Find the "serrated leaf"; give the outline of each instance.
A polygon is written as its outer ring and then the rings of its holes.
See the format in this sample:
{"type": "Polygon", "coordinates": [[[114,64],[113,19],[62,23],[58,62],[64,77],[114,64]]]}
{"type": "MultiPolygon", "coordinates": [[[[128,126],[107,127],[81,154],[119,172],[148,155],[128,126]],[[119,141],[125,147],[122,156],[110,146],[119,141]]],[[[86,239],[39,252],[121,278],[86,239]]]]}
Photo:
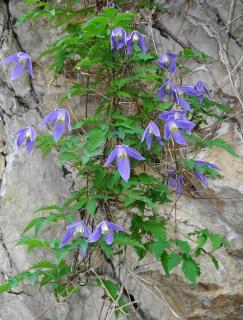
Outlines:
{"type": "Polygon", "coordinates": [[[161,255],[164,251],[166,249],[170,247],[170,243],[169,242],[164,240],[160,240],[160,241],[155,242],[150,245],[149,246],[149,250],[154,253],[156,258],[160,261],[161,255]]]}
{"type": "Polygon", "coordinates": [[[189,255],[190,253],[190,244],[189,246],[188,242],[176,239],[175,241],[174,239],[174,243],[181,249],[184,254],[189,255]]]}
{"type": "Polygon", "coordinates": [[[179,265],[182,260],[182,257],[178,254],[173,252],[168,254],[168,253],[164,251],[161,256],[161,262],[164,269],[167,275],[169,275],[169,272],[173,269],[178,265],[179,265]]]}
{"type": "Polygon", "coordinates": [[[118,233],[120,234],[116,234],[114,240],[114,244],[119,245],[131,246],[137,248],[135,247],[140,248],[144,250],[146,250],[146,249],[143,244],[138,241],[131,238],[132,237],[124,233],[118,233]]]}
{"type": "Polygon", "coordinates": [[[87,210],[88,214],[90,214],[94,219],[96,210],[97,202],[95,198],[89,198],[85,206],[85,207],[87,210]]]}
{"type": "Polygon", "coordinates": [[[183,264],[182,269],[186,279],[187,279],[193,283],[196,283],[196,281],[200,274],[200,269],[198,263],[193,260],[192,258],[185,255],[183,257],[183,264]]]}

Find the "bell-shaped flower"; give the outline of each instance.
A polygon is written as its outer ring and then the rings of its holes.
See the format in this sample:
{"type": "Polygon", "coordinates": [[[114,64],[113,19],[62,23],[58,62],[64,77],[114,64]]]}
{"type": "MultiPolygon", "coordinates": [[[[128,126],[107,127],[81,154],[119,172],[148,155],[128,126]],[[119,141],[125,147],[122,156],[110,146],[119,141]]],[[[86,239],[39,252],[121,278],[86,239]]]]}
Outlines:
{"type": "Polygon", "coordinates": [[[168,122],[169,120],[176,121],[177,126],[180,128],[185,130],[187,134],[191,135],[192,134],[191,130],[195,127],[195,123],[191,122],[186,116],[186,111],[182,110],[169,110],[171,111],[166,111],[162,113],[159,115],[159,119],[164,120],[162,121],[168,122]]]}
{"type": "Polygon", "coordinates": [[[157,94],[157,96],[160,101],[161,102],[165,101],[166,98],[170,100],[175,102],[178,106],[180,106],[186,110],[187,111],[192,111],[192,110],[185,98],[185,95],[198,96],[199,98],[200,94],[190,85],[176,85],[170,80],[166,80],[160,88],[157,94]]]}
{"type": "MultiPolygon", "coordinates": [[[[91,233],[89,227],[81,220],[79,221],[77,221],[67,226],[66,231],[64,234],[62,241],[61,240],[60,248],[64,247],[75,235],[78,236],[86,238],[90,238],[89,237],[91,233]]],[[[83,253],[84,255],[84,252],[83,253]]]]}
{"type": "Polygon", "coordinates": [[[171,75],[175,75],[176,71],[176,61],[178,57],[178,55],[174,53],[165,53],[159,58],[158,63],[159,67],[163,69],[168,70],[170,71],[171,75]]]}
{"type": "Polygon", "coordinates": [[[127,41],[127,54],[130,55],[132,54],[133,50],[133,48],[134,44],[138,44],[138,45],[140,49],[143,53],[146,53],[147,50],[145,42],[145,36],[140,33],[136,31],[134,31],[128,36],[127,41]]]}
{"type": "Polygon", "coordinates": [[[29,126],[24,128],[23,128],[15,132],[15,134],[19,135],[17,139],[17,146],[20,151],[21,144],[22,145],[26,140],[26,147],[28,156],[31,152],[34,146],[36,138],[36,133],[35,129],[31,126],[29,126]]]}
{"type": "Polygon", "coordinates": [[[182,189],[183,185],[185,182],[185,177],[181,174],[175,172],[177,171],[173,169],[169,169],[168,171],[168,175],[167,184],[172,190],[176,191],[176,195],[180,195],[182,193],[182,189]]]}
{"type": "Polygon", "coordinates": [[[162,144],[160,132],[159,128],[155,122],[154,121],[150,121],[148,125],[145,129],[142,136],[141,141],[142,143],[146,138],[146,142],[147,144],[148,150],[150,150],[152,145],[153,140],[153,136],[155,136],[159,144],[162,144]]]}
{"type": "Polygon", "coordinates": [[[202,81],[197,81],[194,87],[194,88],[200,95],[198,96],[198,100],[200,104],[204,101],[203,100],[204,95],[208,95],[206,96],[210,97],[210,94],[208,89],[202,81]]]}
{"type": "Polygon", "coordinates": [[[121,27],[119,27],[112,30],[110,38],[111,51],[112,50],[116,51],[124,47],[126,44],[127,35],[125,30],[121,27]]]}
{"type": "Polygon", "coordinates": [[[71,132],[72,128],[70,118],[68,111],[64,109],[55,109],[55,110],[49,113],[41,122],[39,126],[41,127],[51,122],[55,122],[54,129],[54,139],[56,143],[60,138],[61,138],[64,133],[66,126],[69,132],[70,130],[71,132]]]}
{"type": "Polygon", "coordinates": [[[194,162],[194,163],[196,167],[193,170],[195,176],[202,185],[204,188],[208,188],[208,183],[207,178],[205,173],[200,172],[199,168],[201,167],[203,170],[203,167],[207,167],[214,170],[220,170],[217,166],[209,162],[203,161],[198,161],[200,160],[194,162]]]}
{"type": "Polygon", "coordinates": [[[11,76],[11,80],[15,80],[26,70],[28,71],[29,75],[33,78],[32,62],[30,57],[27,53],[23,52],[19,52],[17,53],[12,55],[5,59],[4,59],[3,63],[6,64],[10,63],[15,62],[15,65],[12,71],[11,76]]]}
{"type": "Polygon", "coordinates": [[[116,158],[116,162],[118,170],[122,178],[127,182],[130,177],[130,162],[129,157],[135,158],[135,159],[140,161],[145,159],[139,152],[132,148],[128,146],[123,144],[124,145],[117,145],[109,155],[106,162],[105,161],[104,167],[108,167],[116,158]]]}
{"type": "Polygon", "coordinates": [[[91,243],[97,242],[102,236],[104,236],[105,242],[109,245],[113,244],[114,238],[113,232],[116,231],[120,232],[124,229],[120,226],[114,223],[112,223],[110,222],[105,220],[100,223],[99,223],[95,229],[89,237],[88,242],[91,243]]]}
{"type": "Polygon", "coordinates": [[[170,111],[166,111],[159,115],[159,118],[165,122],[164,133],[164,139],[167,140],[171,137],[174,140],[179,144],[184,145],[188,144],[187,143],[182,132],[181,133],[181,129],[185,130],[190,136],[191,132],[191,129],[195,127],[195,124],[187,119],[184,113],[186,111],[182,111],[172,110],[170,111]]]}

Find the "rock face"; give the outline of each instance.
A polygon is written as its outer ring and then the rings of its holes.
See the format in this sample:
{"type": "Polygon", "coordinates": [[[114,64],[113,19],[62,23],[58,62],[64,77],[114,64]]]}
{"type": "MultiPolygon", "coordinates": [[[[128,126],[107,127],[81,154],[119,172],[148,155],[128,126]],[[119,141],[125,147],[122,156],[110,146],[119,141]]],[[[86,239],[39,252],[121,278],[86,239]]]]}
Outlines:
{"type": "MultiPolygon", "coordinates": [[[[185,234],[193,230],[195,226],[210,229],[226,237],[231,243],[230,249],[219,251],[220,269],[218,273],[207,258],[202,258],[203,272],[197,285],[189,285],[177,271],[169,278],[165,277],[159,264],[142,261],[139,265],[131,252],[129,269],[136,270],[137,279],[131,272],[125,282],[133,294],[135,300],[142,303],[138,318],[153,320],[172,320],[177,319],[176,313],[181,319],[238,320],[243,319],[243,170],[242,166],[243,152],[242,142],[243,74],[243,17],[243,0],[189,1],[157,1],[169,10],[166,15],[158,15],[153,31],[156,48],[159,53],[166,49],[179,50],[183,47],[188,47],[205,52],[213,58],[206,63],[200,64],[195,62],[191,66],[193,72],[185,76],[185,82],[192,82],[200,78],[214,91],[215,97],[231,107],[232,111],[224,122],[205,128],[205,132],[224,139],[238,152],[240,158],[233,158],[223,151],[216,149],[201,152],[198,157],[217,164],[223,172],[223,178],[210,182],[210,191],[206,193],[195,193],[194,198],[184,197],[177,204],[177,232],[185,234]]],[[[20,81],[9,81],[10,68],[0,65],[0,282],[4,281],[5,277],[27,268],[35,261],[34,254],[29,254],[21,247],[15,247],[15,242],[35,209],[45,204],[60,203],[67,197],[72,187],[72,177],[64,170],[56,165],[55,155],[51,155],[42,160],[38,151],[28,158],[22,153],[18,154],[14,142],[13,132],[29,123],[37,124],[46,112],[57,105],[56,100],[62,93],[59,83],[48,87],[52,75],[47,73],[45,60],[39,60],[39,54],[55,36],[39,21],[38,26],[27,23],[16,27],[15,22],[21,11],[22,1],[12,0],[0,0],[0,60],[18,51],[28,51],[33,58],[35,78],[31,81],[27,75],[22,76],[20,81]]],[[[8,293],[0,296],[0,320],[29,320],[40,314],[39,319],[86,319],[99,319],[99,308],[102,304],[102,291],[84,287],[76,298],[64,303],[56,304],[52,295],[45,290],[40,291],[27,286],[20,292],[8,293]],[[95,308],[92,301],[96,301],[95,308]]],[[[82,102],[77,100],[73,102],[74,108],[82,102]]],[[[166,207],[161,209],[162,215],[167,213],[166,207]]],[[[55,233],[63,231],[55,229],[55,233]]]]}

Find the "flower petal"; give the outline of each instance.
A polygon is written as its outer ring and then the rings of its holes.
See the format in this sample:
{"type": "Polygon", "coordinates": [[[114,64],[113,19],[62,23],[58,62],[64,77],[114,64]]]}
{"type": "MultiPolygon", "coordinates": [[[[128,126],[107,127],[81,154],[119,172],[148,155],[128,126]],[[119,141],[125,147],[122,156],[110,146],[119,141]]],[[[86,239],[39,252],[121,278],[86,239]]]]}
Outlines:
{"type": "Polygon", "coordinates": [[[40,122],[39,126],[41,127],[49,123],[49,122],[56,121],[59,113],[59,109],[55,109],[55,110],[47,114],[47,116],[40,122]]]}
{"type": "Polygon", "coordinates": [[[117,156],[118,150],[116,146],[109,155],[104,165],[102,166],[107,167],[115,160],[115,159],[117,156]]]}
{"type": "Polygon", "coordinates": [[[25,139],[25,132],[27,131],[23,131],[19,136],[17,140],[17,145],[19,150],[20,148],[23,143],[25,139]]]}
{"type": "Polygon", "coordinates": [[[65,112],[65,127],[67,124],[68,130],[68,131],[72,131],[72,127],[69,113],[66,109],[65,112]]]}
{"type": "Polygon", "coordinates": [[[71,239],[73,237],[75,230],[75,228],[69,228],[69,230],[68,228],[64,234],[63,238],[60,245],[60,248],[64,247],[71,239]]]}
{"type": "Polygon", "coordinates": [[[11,63],[17,61],[18,61],[18,57],[17,54],[19,53],[16,53],[3,60],[3,64],[6,64],[11,63]]]}
{"type": "Polygon", "coordinates": [[[145,160],[145,159],[139,152],[132,148],[128,146],[123,147],[125,148],[125,150],[129,156],[136,159],[137,160],[145,160]]]}
{"type": "Polygon", "coordinates": [[[112,232],[109,232],[109,233],[105,235],[105,242],[109,245],[111,245],[112,244],[114,240],[114,236],[112,232]]]}
{"type": "Polygon", "coordinates": [[[171,135],[174,140],[179,144],[183,145],[187,145],[187,143],[181,131],[179,130],[176,132],[171,131],[171,135]]]}
{"type": "Polygon", "coordinates": [[[58,141],[62,136],[65,130],[65,122],[60,122],[62,123],[56,122],[54,128],[54,138],[55,142],[59,142],[58,141]]]}
{"type": "Polygon", "coordinates": [[[11,80],[15,80],[22,74],[25,69],[25,65],[21,65],[17,62],[15,66],[12,71],[11,76],[10,80],[11,78],[11,80]]]}
{"type": "Polygon", "coordinates": [[[118,170],[122,178],[127,182],[130,177],[130,162],[128,157],[124,158],[117,157],[116,161],[117,163],[118,170]]]}
{"type": "Polygon", "coordinates": [[[100,223],[96,228],[90,235],[88,241],[88,242],[92,243],[96,242],[100,239],[102,235],[100,223]]]}
{"type": "Polygon", "coordinates": [[[27,149],[27,153],[29,156],[34,146],[35,142],[28,139],[27,138],[26,145],[27,149]]]}
{"type": "Polygon", "coordinates": [[[105,221],[110,231],[123,231],[123,227],[120,226],[114,223],[107,221],[105,221]]]}
{"type": "Polygon", "coordinates": [[[26,67],[28,71],[30,76],[33,78],[34,77],[33,72],[32,66],[32,62],[30,58],[29,57],[26,61],[26,67]]]}

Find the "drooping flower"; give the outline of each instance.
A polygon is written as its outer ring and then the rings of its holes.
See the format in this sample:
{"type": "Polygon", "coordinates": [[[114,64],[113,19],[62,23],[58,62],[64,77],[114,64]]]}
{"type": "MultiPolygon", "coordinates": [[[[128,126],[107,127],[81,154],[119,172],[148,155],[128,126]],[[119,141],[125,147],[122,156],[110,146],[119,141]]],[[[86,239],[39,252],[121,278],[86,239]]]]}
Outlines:
{"type": "Polygon", "coordinates": [[[141,141],[142,142],[143,142],[145,138],[146,140],[147,145],[149,151],[150,150],[152,145],[153,140],[153,136],[155,136],[159,144],[162,144],[160,132],[159,128],[155,122],[154,121],[150,121],[148,125],[145,129],[142,136],[141,141]]]}
{"type": "Polygon", "coordinates": [[[71,131],[72,129],[70,117],[68,111],[64,109],[55,109],[55,110],[51,112],[41,121],[40,126],[41,127],[51,122],[55,122],[54,129],[54,139],[56,143],[60,138],[61,138],[64,133],[66,126],[68,129],[68,131],[71,131]]]}
{"type": "Polygon", "coordinates": [[[210,94],[208,89],[202,81],[199,81],[195,84],[194,88],[200,95],[198,96],[198,100],[200,104],[202,103],[204,95],[208,95],[206,96],[210,97],[210,94]]]}
{"type": "Polygon", "coordinates": [[[109,245],[113,244],[114,238],[113,232],[116,231],[120,232],[124,229],[120,226],[114,223],[112,223],[108,221],[103,220],[101,223],[99,223],[95,229],[89,237],[88,242],[92,243],[97,242],[103,235],[105,239],[105,242],[109,245]]]}
{"type": "Polygon", "coordinates": [[[17,53],[12,55],[5,59],[4,59],[3,63],[6,64],[10,63],[15,62],[15,65],[12,71],[10,80],[15,80],[26,70],[28,71],[29,75],[33,78],[32,62],[30,57],[27,53],[23,52],[19,52],[17,53]]]}
{"type": "Polygon", "coordinates": [[[118,9],[119,9],[119,6],[112,1],[110,1],[109,3],[108,1],[107,7],[118,9]]]}
{"type": "Polygon", "coordinates": [[[183,108],[187,111],[192,111],[192,110],[185,98],[185,95],[198,96],[200,96],[200,92],[199,94],[191,85],[176,85],[170,80],[166,80],[160,88],[157,94],[157,96],[162,103],[166,98],[173,101],[179,106],[183,108]]]}
{"type": "Polygon", "coordinates": [[[124,47],[126,44],[127,35],[125,30],[121,27],[119,27],[112,30],[110,38],[111,51],[112,50],[116,51],[124,47]]]}
{"type": "Polygon", "coordinates": [[[145,42],[145,36],[140,33],[136,31],[134,31],[128,36],[127,41],[127,54],[130,55],[132,54],[134,44],[138,44],[138,45],[140,49],[143,53],[146,53],[147,50],[145,42]]]}
{"type": "Polygon", "coordinates": [[[187,119],[185,115],[185,111],[178,110],[173,110],[169,111],[166,111],[159,115],[159,118],[165,122],[164,133],[164,139],[167,140],[171,137],[179,144],[184,145],[188,144],[187,143],[185,139],[183,134],[180,129],[185,130],[190,136],[191,132],[191,129],[195,127],[195,124],[187,119]]]}
{"type": "Polygon", "coordinates": [[[135,158],[135,159],[140,161],[145,159],[139,152],[132,148],[128,146],[123,144],[124,145],[117,145],[109,155],[106,162],[105,161],[104,167],[108,167],[116,158],[116,162],[118,170],[122,178],[127,182],[130,177],[130,162],[129,157],[135,158]]]}
{"type": "Polygon", "coordinates": [[[165,53],[159,58],[158,63],[159,67],[166,70],[169,70],[172,75],[174,75],[176,72],[176,61],[178,57],[178,55],[174,53],[165,53]]]}
{"type": "Polygon", "coordinates": [[[29,127],[22,128],[14,133],[19,135],[17,139],[17,146],[19,150],[24,141],[26,140],[26,144],[27,154],[29,155],[31,152],[34,146],[36,138],[36,133],[35,129],[31,126],[27,126],[29,127]]]}
{"type": "Polygon", "coordinates": [[[60,248],[64,247],[72,238],[75,235],[81,236],[88,239],[91,233],[89,227],[81,220],[79,221],[77,221],[67,226],[66,231],[64,234],[63,238],[60,245],[60,248]]]}
{"type": "Polygon", "coordinates": [[[204,188],[208,188],[208,183],[207,178],[205,173],[200,172],[199,168],[201,167],[203,170],[203,167],[207,167],[211,169],[218,170],[220,170],[217,166],[209,162],[203,161],[198,161],[200,160],[194,162],[196,168],[193,169],[194,174],[196,178],[197,178],[204,188]]]}
{"type": "Polygon", "coordinates": [[[185,182],[185,177],[181,174],[175,172],[177,171],[173,169],[169,169],[168,172],[168,177],[167,184],[172,190],[176,191],[176,194],[179,195],[182,193],[182,189],[183,185],[185,182]]]}

